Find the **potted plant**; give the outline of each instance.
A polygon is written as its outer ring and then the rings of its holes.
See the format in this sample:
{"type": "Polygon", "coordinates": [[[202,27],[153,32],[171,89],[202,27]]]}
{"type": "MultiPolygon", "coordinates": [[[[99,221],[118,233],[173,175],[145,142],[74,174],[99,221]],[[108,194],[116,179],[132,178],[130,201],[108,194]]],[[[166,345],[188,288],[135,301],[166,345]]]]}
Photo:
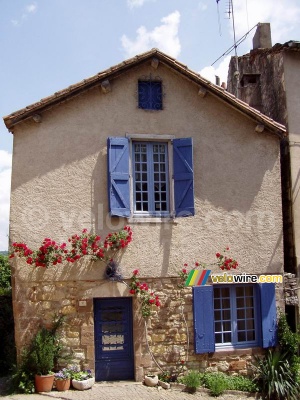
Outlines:
{"type": "Polygon", "coordinates": [[[72,375],[72,385],[75,389],[80,390],[85,390],[90,388],[94,385],[95,381],[95,379],[92,374],[91,370],[85,370],[83,371],[73,372],[72,375]]]}
{"type": "Polygon", "coordinates": [[[56,351],[56,347],[55,338],[51,331],[50,331],[45,328],[41,328],[37,333],[32,342],[30,351],[28,355],[30,364],[35,375],[35,388],[37,392],[47,392],[51,391],[53,385],[54,379],[54,375],[52,371],[54,367],[54,359],[56,351]]]}
{"type": "Polygon", "coordinates": [[[56,388],[58,391],[64,391],[69,390],[70,386],[70,382],[71,374],[69,370],[70,369],[64,368],[58,372],[54,374],[55,378],[55,382],[56,388]]]}

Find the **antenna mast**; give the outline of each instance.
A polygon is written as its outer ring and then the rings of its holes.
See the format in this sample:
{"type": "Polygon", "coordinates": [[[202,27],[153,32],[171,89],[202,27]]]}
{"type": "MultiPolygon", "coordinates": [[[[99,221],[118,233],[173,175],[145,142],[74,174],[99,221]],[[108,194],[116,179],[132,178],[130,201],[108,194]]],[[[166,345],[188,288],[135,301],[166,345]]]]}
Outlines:
{"type": "Polygon", "coordinates": [[[237,98],[238,96],[239,77],[239,69],[237,51],[236,37],[235,28],[234,11],[233,4],[233,0],[229,0],[228,7],[228,11],[227,11],[229,19],[230,19],[230,15],[232,15],[233,34],[234,38],[234,47],[235,53],[236,69],[234,73],[234,77],[236,80],[236,87],[235,94],[237,98]]]}

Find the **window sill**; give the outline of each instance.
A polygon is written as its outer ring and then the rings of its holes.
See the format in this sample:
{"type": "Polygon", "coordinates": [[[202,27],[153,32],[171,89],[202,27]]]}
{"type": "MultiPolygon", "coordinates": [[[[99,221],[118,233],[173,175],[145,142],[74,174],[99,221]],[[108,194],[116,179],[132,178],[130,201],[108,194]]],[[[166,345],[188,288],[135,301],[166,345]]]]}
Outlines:
{"type": "Polygon", "coordinates": [[[133,224],[140,224],[138,223],[146,224],[144,223],[155,224],[170,223],[176,225],[179,223],[173,218],[169,217],[137,217],[135,216],[133,217],[128,218],[128,223],[133,224]]]}
{"type": "Polygon", "coordinates": [[[231,356],[232,355],[240,355],[245,354],[245,353],[250,355],[259,354],[262,352],[263,348],[260,347],[256,345],[252,347],[249,346],[244,348],[227,347],[226,349],[225,347],[221,348],[216,348],[214,353],[212,354],[216,353],[219,355],[217,356],[224,355],[228,355],[229,352],[231,356]]]}

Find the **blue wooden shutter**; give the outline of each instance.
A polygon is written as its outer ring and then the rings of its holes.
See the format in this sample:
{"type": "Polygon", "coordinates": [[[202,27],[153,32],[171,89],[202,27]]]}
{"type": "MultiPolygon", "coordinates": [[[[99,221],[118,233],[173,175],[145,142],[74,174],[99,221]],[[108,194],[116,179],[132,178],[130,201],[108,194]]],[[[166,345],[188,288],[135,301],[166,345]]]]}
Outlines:
{"type": "Polygon", "coordinates": [[[195,353],[198,354],[210,352],[214,352],[215,350],[214,318],[213,295],[213,286],[200,286],[198,287],[193,287],[193,303],[194,325],[194,339],[195,353]]]}
{"type": "Polygon", "coordinates": [[[261,307],[262,329],[262,347],[265,348],[269,347],[276,346],[277,342],[277,323],[276,308],[275,287],[275,283],[262,283],[264,284],[259,284],[261,297],[261,307]]]}
{"type": "Polygon", "coordinates": [[[108,139],[107,143],[108,151],[108,188],[109,208],[111,216],[121,216],[126,217],[130,216],[130,202],[129,179],[129,138],[113,137],[108,139]]]}
{"type": "Polygon", "coordinates": [[[194,203],[194,193],[193,170],[193,157],[192,138],[186,138],[182,139],[173,139],[173,155],[174,187],[175,211],[175,217],[181,217],[192,216],[195,214],[194,203]]]}

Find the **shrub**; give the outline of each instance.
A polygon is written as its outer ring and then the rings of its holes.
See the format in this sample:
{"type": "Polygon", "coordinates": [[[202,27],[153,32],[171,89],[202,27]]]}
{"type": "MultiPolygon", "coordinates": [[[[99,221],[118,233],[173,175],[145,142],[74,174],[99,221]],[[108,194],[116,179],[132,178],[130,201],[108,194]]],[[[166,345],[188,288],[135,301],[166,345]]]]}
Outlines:
{"type": "Polygon", "coordinates": [[[286,353],[286,357],[290,365],[291,371],[293,375],[295,380],[300,384],[300,359],[298,355],[298,350],[300,341],[300,337],[299,332],[292,332],[287,322],[286,315],[281,313],[279,317],[278,324],[278,341],[282,352],[286,353]]]}
{"type": "Polygon", "coordinates": [[[203,378],[204,384],[210,391],[210,394],[215,397],[217,397],[223,393],[227,388],[227,377],[225,374],[221,373],[206,373],[203,378]]]}
{"type": "Polygon", "coordinates": [[[197,371],[193,370],[190,371],[186,374],[188,375],[183,376],[180,380],[183,384],[185,384],[188,391],[193,392],[200,386],[201,386],[202,380],[202,376],[204,376],[197,371]]]}
{"type": "Polygon", "coordinates": [[[11,290],[11,271],[7,256],[0,255],[0,295],[3,295],[10,294],[11,290]]]}
{"type": "Polygon", "coordinates": [[[291,399],[299,399],[299,385],[295,380],[292,371],[291,371],[289,362],[287,358],[287,353],[283,353],[277,350],[270,350],[269,348],[267,355],[261,359],[257,358],[256,373],[256,378],[255,378],[259,385],[263,394],[268,399],[278,399],[282,400],[291,399]]]}
{"type": "Polygon", "coordinates": [[[1,340],[0,353],[0,376],[5,376],[9,374],[15,363],[16,357],[14,337],[14,324],[12,303],[11,292],[11,272],[7,256],[0,255],[0,336],[1,340]]]}
{"type": "Polygon", "coordinates": [[[59,358],[62,350],[62,347],[59,342],[58,329],[62,326],[63,317],[55,318],[51,329],[41,328],[34,337],[29,347],[22,352],[21,361],[13,376],[11,391],[19,391],[23,393],[34,393],[34,375],[37,374],[46,375],[53,369],[59,358]]]}
{"type": "Polygon", "coordinates": [[[226,376],[227,389],[230,390],[236,390],[248,392],[257,392],[259,389],[256,383],[253,382],[250,378],[242,376],[226,376]]]}

